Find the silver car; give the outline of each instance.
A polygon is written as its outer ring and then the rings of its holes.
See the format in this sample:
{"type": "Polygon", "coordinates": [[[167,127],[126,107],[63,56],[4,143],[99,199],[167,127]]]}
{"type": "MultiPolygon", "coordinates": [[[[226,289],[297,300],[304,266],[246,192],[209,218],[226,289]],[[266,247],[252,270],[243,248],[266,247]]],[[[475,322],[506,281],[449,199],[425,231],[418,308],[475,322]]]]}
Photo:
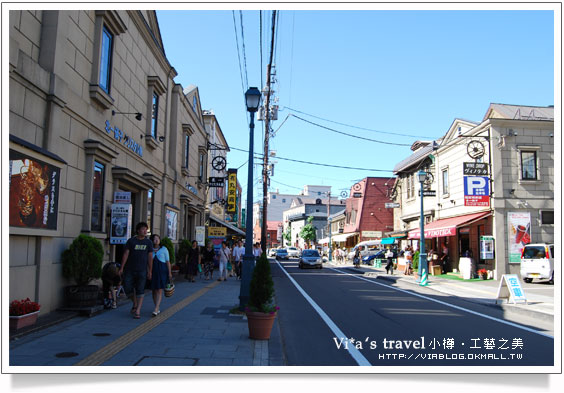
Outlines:
{"type": "Polygon", "coordinates": [[[315,268],[322,269],[322,258],[317,250],[309,249],[305,249],[307,250],[303,250],[301,256],[299,260],[299,268],[302,269],[306,267],[310,267],[315,268]]]}
{"type": "Polygon", "coordinates": [[[296,257],[296,258],[300,257],[300,250],[296,247],[288,247],[287,249],[289,257],[296,257]]]}

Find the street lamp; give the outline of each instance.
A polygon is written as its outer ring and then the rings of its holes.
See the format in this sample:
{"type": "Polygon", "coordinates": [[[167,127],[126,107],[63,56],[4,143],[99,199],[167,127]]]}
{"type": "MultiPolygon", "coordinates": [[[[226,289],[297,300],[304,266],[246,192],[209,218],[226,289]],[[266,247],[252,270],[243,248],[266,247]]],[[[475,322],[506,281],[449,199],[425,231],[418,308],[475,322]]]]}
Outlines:
{"type": "Polygon", "coordinates": [[[425,247],[424,228],[424,206],[423,202],[424,196],[424,190],[423,186],[425,179],[426,181],[427,173],[421,169],[417,174],[420,185],[420,243],[419,266],[419,276],[420,278],[419,285],[424,286],[428,285],[427,258],[425,247]]]}
{"type": "Polygon", "coordinates": [[[245,97],[247,110],[250,114],[250,126],[248,170],[247,195],[246,228],[245,253],[243,257],[240,293],[239,297],[240,301],[239,310],[243,311],[250,297],[250,286],[251,276],[254,269],[254,258],[252,249],[253,235],[252,221],[253,211],[253,165],[254,143],[254,115],[260,106],[261,92],[255,87],[251,87],[245,92],[245,97]]]}

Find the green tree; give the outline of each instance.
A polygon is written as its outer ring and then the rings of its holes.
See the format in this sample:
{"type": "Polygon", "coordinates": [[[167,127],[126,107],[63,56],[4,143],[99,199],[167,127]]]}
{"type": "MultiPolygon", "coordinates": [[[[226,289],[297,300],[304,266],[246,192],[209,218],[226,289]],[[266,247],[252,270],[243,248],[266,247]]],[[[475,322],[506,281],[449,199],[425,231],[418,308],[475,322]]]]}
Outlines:
{"type": "Polygon", "coordinates": [[[276,308],[274,304],[274,286],[271,274],[270,265],[265,253],[262,253],[255,266],[250,284],[250,294],[248,306],[251,311],[264,312],[275,312],[276,308]]]}
{"type": "Polygon", "coordinates": [[[283,238],[286,240],[287,244],[291,244],[291,227],[289,224],[288,226],[285,233],[283,234],[283,238]]]}
{"type": "Polygon", "coordinates": [[[307,218],[307,224],[303,227],[302,228],[299,235],[308,245],[309,247],[310,243],[310,242],[314,242],[316,239],[316,230],[315,226],[313,226],[312,222],[314,218],[311,216],[307,218]]]}

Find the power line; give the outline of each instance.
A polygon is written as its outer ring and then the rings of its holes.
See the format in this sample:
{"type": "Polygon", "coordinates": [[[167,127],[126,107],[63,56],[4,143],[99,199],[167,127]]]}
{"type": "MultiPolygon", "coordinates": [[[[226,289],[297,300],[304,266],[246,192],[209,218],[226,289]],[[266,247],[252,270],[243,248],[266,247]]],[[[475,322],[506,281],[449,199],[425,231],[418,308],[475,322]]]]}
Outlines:
{"type": "Polygon", "coordinates": [[[242,87],[242,91],[244,94],[245,90],[246,92],[245,85],[243,78],[243,75],[241,63],[240,52],[238,38],[235,16],[235,12],[234,10],[232,11],[235,34],[237,50],[238,57],[238,61],[240,73],[242,87]]]}
{"type": "Polygon", "coordinates": [[[309,116],[322,120],[341,125],[349,127],[368,131],[390,135],[402,136],[418,138],[425,138],[436,139],[436,138],[428,136],[414,135],[404,134],[387,131],[384,131],[366,128],[352,125],[331,120],[327,119],[317,116],[304,112],[288,107],[284,107],[284,109],[288,109],[294,112],[300,113],[309,116]]]}
{"type": "Polygon", "coordinates": [[[344,135],[359,139],[377,143],[399,146],[410,146],[413,144],[402,144],[398,143],[388,142],[366,138],[336,130],[322,125],[309,121],[293,114],[290,114],[294,117],[308,123],[333,132],[344,135]]]}
{"type": "Polygon", "coordinates": [[[245,45],[244,32],[243,15],[241,10],[239,11],[240,15],[241,30],[242,42],[242,46],[244,63],[245,77],[245,85],[248,89],[248,77],[246,59],[246,52],[245,45]]]}
{"type": "MultiPolygon", "coordinates": [[[[368,168],[349,167],[345,166],[339,166],[335,165],[318,163],[305,161],[286,158],[276,156],[276,159],[284,160],[293,162],[304,163],[304,164],[320,166],[344,169],[359,170],[367,171],[382,172],[393,172],[393,170],[388,170],[368,168]]],[[[230,149],[233,150],[244,152],[248,153],[248,150],[241,149],[237,148],[231,146],[230,149]]],[[[258,153],[254,153],[255,156],[259,155],[258,153]]],[[[259,159],[262,155],[259,157],[254,157],[259,159]]]]}

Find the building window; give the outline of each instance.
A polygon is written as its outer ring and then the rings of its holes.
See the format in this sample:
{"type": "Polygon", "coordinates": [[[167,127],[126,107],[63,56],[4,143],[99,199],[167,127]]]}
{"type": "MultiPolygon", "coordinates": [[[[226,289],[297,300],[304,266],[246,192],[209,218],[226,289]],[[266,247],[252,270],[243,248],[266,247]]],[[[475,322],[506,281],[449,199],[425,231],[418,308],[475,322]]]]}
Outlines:
{"type": "Polygon", "coordinates": [[[282,201],[282,203],[286,203],[286,199],[283,198],[282,201]]]}
{"type": "Polygon", "coordinates": [[[537,156],[536,151],[520,151],[521,159],[521,180],[538,180],[537,171],[537,156]]]}
{"type": "Polygon", "coordinates": [[[203,182],[205,177],[205,155],[202,153],[200,153],[199,160],[199,180],[203,182]]]}
{"type": "Polygon", "coordinates": [[[540,213],[540,221],[541,225],[553,225],[554,223],[554,211],[552,210],[541,210],[540,213]]]}
{"type": "Polygon", "coordinates": [[[159,97],[157,93],[153,93],[152,98],[152,107],[151,128],[151,136],[156,139],[157,135],[157,129],[158,113],[159,101],[159,97]]]}
{"type": "Polygon", "coordinates": [[[99,85],[106,93],[110,94],[111,76],[112,56],[113,40],[113,36],[105,25],[103,28],[102,36],[100,66],[99,85]]]}
{"type": "Polygon", "coordinates": [[[196,96],[193,96],[193,99],[192,108],[194,112],[197,112],[197,100],[196,96]]]}
{"type": "Polygon", "coordinates": [[[91,225],[91,231],[102,231],[103,213],[104,191],[104,187],[105,169],[104,165],[96,161],[94,163],[93,183],[92,192],[91,225]]]}
{"type": "Polygon", "coordinates": [[[147,192],[147,222],[149,230],[149,233],[154,233],[152,226],[153,222],[154,206],[154,190],[150,188],[147,192]]]}
{"type": "Polygon", "coordinates": [[[276,199],[276,195],[272,195],[272,199],[276,199]]]}
{"type": "Polygon", "coordinates": [[[189,142],[190,136],[186,134],[185,133],[184,142],[184,166],[187,170],[189,166],[189,142]]]}
{"type": "Polygon", "coordinates": [[[448,172],[448,168],[443,170],[442,171],[442,191],[443,195],[449,194],[449,189],[448,172]]]}

